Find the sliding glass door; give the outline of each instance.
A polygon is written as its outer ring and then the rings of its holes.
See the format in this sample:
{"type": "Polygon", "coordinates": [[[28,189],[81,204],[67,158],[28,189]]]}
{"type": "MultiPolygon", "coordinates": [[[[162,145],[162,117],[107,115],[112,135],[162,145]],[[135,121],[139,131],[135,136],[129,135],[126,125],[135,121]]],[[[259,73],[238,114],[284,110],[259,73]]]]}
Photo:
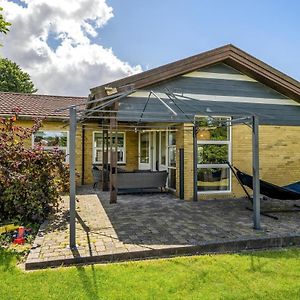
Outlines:
{"type": "Polygon", "coordinates": [[[169,175],[168,178],[168,187],[173,190],[176,190],[176,131],[144,131],[139,133],[139,170],[163,171],[167,171],[169,175]]]}
{"type": "Polygon", "coordinates": [[[150,132],[139,132],[139,169],[142,170],[151,170],[151,160],[152,160],[150,156],[151,154],[151,145],[150,132]]]}
{"type": "Polygon", "coordinates": [[[159,143],[158,152],[159,162],[158,160],[159,165],[158,166],[160,171],[169,169],[167,168],[168,164],[167,157],[168,157],[167,152],[167,133],[166,131],[163,131],[159,132],[159,143]]]}
{"type": "Polygon", "coordinates": [[[168,181],[168,187],[173,190],[176,190],[176,132],[168,132],[168,174],[169,172],[168,181]]]}

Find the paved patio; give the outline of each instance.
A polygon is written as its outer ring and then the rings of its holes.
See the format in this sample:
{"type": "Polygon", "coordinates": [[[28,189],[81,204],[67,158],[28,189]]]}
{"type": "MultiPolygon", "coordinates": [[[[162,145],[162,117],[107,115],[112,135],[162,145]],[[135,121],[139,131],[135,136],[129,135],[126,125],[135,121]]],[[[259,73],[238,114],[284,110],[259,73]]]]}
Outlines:
{"type": "MultiPolygon", "coordinates": [[[[214,252],[240,251],[247,249],[257,249],[269,247],[277,247],[293,245],[300,245],[300,212],[272,214],[280,219],[276,220],[262,216],[262,231],[256,231],[252,229],[252,213],[244,208],[248,204],[246,199],[211,200],[207,201],[192,202],[180,200],[169,194],[119,195],[117,204],[109,204],[109,193],[97,192],[85,187],[79,190],[77,205],[77,249],[72,251],[68,247],[69,236],[68,227],[68,197],[63,197],[59,212],[51,219],[43,224],[40,229],[25,265],[26,269],[30,269],[79,263],[90,263],[175,255],[179,255],[214,252]]],[[[300,201],[273,201],[267,200],[262,202],[262,208],[293,208],[294,203],[300,205],[300,201]]]]}

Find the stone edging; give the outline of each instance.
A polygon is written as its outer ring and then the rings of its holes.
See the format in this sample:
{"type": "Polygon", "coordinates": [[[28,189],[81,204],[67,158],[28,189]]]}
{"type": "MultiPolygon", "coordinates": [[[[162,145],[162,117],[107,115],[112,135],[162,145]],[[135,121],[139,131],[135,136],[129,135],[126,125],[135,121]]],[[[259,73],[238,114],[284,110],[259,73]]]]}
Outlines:
{"type": "MultiPolygon", "coordinates": [[[[67,266],[79,264],[108,263],[130,260],[134,260],[156,258],[176,256],[187,255],[220,253],[234,253],[249,250],[253,250],[277,248],[293,246],[300,246],[300,236],[296,235],[296,236],[291,235],[287,236],[272,236],[264,238],[243,239],[215,242],[208,242],[203,244],[195,245],[170,247],[170,248],[144,250],[128,252],[116,253],[94,256],[68,258],[64,259],[41,261],[38,259],[39,249],[36,245],[43,240],[43,235],[36,237],[33,249],[31,250],[29,255],[25,264],[25,270],[32,270],[53,267],[67,266]]],[[[41,229],[46,228],[45,222],[41,227],[41,229]]]]}

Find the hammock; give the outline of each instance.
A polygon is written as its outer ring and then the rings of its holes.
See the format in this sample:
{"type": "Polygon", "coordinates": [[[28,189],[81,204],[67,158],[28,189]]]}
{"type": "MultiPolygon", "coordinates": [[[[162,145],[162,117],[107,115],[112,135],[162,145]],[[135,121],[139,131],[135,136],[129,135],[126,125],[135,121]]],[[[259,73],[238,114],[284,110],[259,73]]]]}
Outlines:
{"type": "MultiPolygon", "coordinates": [[[[260,192],[261,194],[271,198],[283,200],[300,200],[300,181],[286,186],[281,187],[265,181],[261,180],[260,181],[260,192]]],[[[253,189],[253,178],[252,176],[242,172],[236,168],[236,175],[239,179],[239,180],[243,185],[253,189]]]]}

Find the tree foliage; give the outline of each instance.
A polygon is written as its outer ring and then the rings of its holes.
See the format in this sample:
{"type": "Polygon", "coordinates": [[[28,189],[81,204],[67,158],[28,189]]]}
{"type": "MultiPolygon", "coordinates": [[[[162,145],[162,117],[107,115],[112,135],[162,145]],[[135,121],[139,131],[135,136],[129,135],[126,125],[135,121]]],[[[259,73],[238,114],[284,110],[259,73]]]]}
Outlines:
{"type": "MultiPolygon", "coordinates": [[[[8,34],[6,33],[9,31],[9,27],[11,24],[5,20],[4,16],[2,15],[1,11],[3,11],[3,9],[4,8],[0,7],[0,33],[8,34]]],[[[1,43],[0,45],[1,47],[1,43]]]]}
{"type": "Polygon", "coordinates": [[[24,72],[15,62],[13,62],[6,58],[0,58],[0,91],[5,92],[31,93],[33,93],[37,91],[34,86],[28,73],[24,72]]]}
{"type": "Polygon", "coordinates": [[[65,161],[65,154],[61,151],[57,149],[53,151],[45,151],[41,145],[30,148],[26,147],[24,142],[30,138],[41,126],[41,120],[36,120],[34,124],[31,128],[26,128],[16,125],[17,115],[0,119],[0,223],[6,220],[12,221],[31,222],[41,222],[46,218],[49,213],[55,209],[60,198],[60,192],[66,190],[68,185],[68,177],[69,171],[65,161]]]}
{"type": "Polygon", "coordinates": [[[3,8],[1,6],[0,9],[0,32],[6,34],[9,30],[9,26],[12,24],[8,22],[4,19],[4,17],[1,12],[2,10],[3,12],[3,8]]]}

